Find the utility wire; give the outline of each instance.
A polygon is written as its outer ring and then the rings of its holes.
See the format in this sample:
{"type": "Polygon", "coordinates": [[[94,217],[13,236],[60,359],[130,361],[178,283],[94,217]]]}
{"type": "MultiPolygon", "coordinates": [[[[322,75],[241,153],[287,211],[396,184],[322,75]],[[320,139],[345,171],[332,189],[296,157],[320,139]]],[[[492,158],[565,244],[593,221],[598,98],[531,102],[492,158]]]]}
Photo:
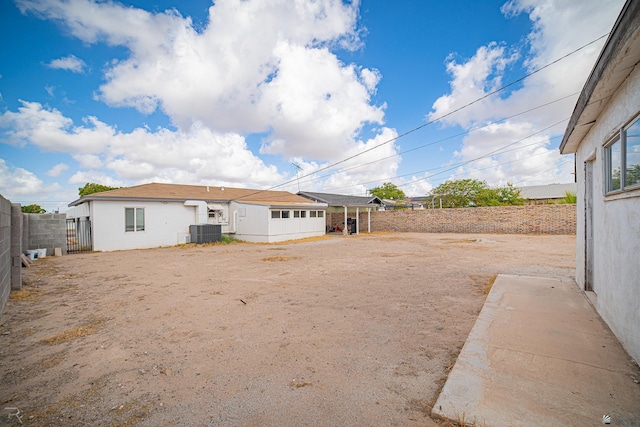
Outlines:
{"type": "MultiPolygon", "coordinates": [[[[415,180],[398,186],[399,187],[407,186],[442,174],[455,169],[459,167],[476,161],[495,154],[503,154],[508,152],[520,150],[527,147],[538,145],[546,144],[546,141],[539,141],[505,150],[505,148],[512,146],[532,137],[553,127],[569,119],[565,119],[514,142],[508,144],[491,152],[475,158],[459,163],[416,171],[406,174],[374,180],[362,183],[359,185],[371,184],[391,180],[397,178],[405,177],[410,175],[424,173],[439,169],[448,168],[439,172],[420,179],[415,180]]],[[[334,187],[332,190],[346,188],[348,187],[334,187]]],[[[555,137],[550,139],[552,140],[560,137],[555,137]]],[[[524,160],[525,158],[517,160],[524,160]]],[[[534,157],[532,156],[526,158],[534,157]]]]}
{"type": "MultiPolygon", "coordinates": [[[[490,152],[469,160],[450,165],[446,165],[447,169],[441,171],[423,178],[400,185],[399,187],[405,186],[429,179],[435,176],[441,175],[457,168],[471,163],[484,158],[489,157],[495,154],[502,154],[511,151],[520,149],[530,145],[538,144],[541,142],[536,142],[522,147],[518,147],[511,150],[504,150],[504,149],[519,143],[537,135],[559,124],[568,120],[568,117],[562,120],[546,127],[527,136],[490,152]]],[[[419,173],[424,173],[434,169],[439,169],[443,167],[439,167],[410,173],[393,177],[389,177],[362,183],[360,185],[370,184],[402,177],[419,173]]]]}
{"type": "Polygon", "coordinates": [[[545,65],[480,97],[449,112],[433,119],[421,125],[407,131],[395,137],[334,163],[321,168],[295,179],[289,180],[283,183],[239,197],[236,200],[254,195],[264,191],[269,191],[293,183],[300,178],[305,178],[316,174],[320,172],[334,167],[373,150],[397,140],[456,113],[477,103],[516,84],[537,73],[559,62],[589,46],[610,35],[607,33],[545,65]]]}
{"type": "MultiPolygon", "coordinates": [[[[319,179],[327,178],[338,173],[350,171],[356,169],[411,152],[452,139],[467,135],[471,133],[493,125],[497,123],[501,123],[518,116],[523,115],[536,110],[577,95],[580,92],[576,92],[529,109],[481,126],[477,126],[466,131],[431,142],[375,160],[365,163],[346,168],[304,181],[303,184],[319,179]]],[[[396,178],[423,172],[430,171],[428,170],[409,173],[409,174],[398,176],[396,178]]]]}

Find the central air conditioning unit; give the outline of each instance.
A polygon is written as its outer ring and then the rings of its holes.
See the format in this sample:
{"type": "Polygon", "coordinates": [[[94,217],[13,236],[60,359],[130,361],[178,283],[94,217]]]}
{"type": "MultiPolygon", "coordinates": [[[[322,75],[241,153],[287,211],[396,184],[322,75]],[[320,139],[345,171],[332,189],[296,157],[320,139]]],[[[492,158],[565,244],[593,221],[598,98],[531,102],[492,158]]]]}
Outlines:
{"type": "Polygon", "coordinates": [[[196,225],[189,225],[190,239],[190,243],[205,243],[218,242],[222,240],[221,225],[217,224],[200,224],[196,225]]]}

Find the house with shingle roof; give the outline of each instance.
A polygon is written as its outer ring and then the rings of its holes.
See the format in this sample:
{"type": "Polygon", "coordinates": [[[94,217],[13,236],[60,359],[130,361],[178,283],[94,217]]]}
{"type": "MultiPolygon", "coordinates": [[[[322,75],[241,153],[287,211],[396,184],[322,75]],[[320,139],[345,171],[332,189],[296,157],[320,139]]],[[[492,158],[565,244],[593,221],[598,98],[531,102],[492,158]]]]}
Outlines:
{"type": "Polygon", "coordinates": [[[327,205],[326,225],[328,232],[341,232],[345,234],[353,233],[358,234],[361,228],[363,228],[362,224],[358,224],[360,211],[367,212],[367,219],[366,230],[370,233],[370,215],[371,211],[380,209],[384,204],[382,200],[375,196],[358,196],[313,192],[298,192],[297,194],[315,202],[323,203],[327,205]]]}
{"type": "Polygon", "coordinates": [[[180,244],[190,242],[190,225],[218,224],[222,233],[244,241],[257,242],[276,242],[325,235],[325,213],[327,205],[284,191],[273,191],[223,187],[150,183],[87,195],[71,203],[67,218],[81,218],[89,220],[92,249],[100,251],[147,248],[180,244]]]}

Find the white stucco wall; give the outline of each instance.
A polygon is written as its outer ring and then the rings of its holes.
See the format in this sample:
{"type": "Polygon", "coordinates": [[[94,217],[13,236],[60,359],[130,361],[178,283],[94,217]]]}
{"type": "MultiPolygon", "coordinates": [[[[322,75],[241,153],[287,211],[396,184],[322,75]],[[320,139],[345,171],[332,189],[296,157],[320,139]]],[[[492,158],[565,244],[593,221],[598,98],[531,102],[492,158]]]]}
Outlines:
{"type": "MultiPolygon", "coordinates": [[[[325,218],[310,218],[309,210],[323,210],[319,208],[296,209],[307,211],[306,218],[294,218],[293,209],[287,208],[272,208],[268,206],[236,203],[232,202],[230,208],[231,222],[236,211],[236,232],[233,236],[238,239],[253,242],[276,242],[299,239],[310,237],[321,236],[325,234],[325,218]],[[271,219],[271,210],[291,210],[290,218],[271,219]]],[[[232,224],[228,227],[232,229],[232,224]]]]}
{"type": "Polygon", "coordinates": [[[185,238],[189,232],[189,225],[197,224],[196,211],[195,207],[184,206],[183,202],[140,202],[104,201],[94,200],[92,208],[92,223],[94,243],[94,250],[103,251],[148,248],[174,245],[185,242],[185,238]],[[139,232],[125,232],[125,208],[145,208],[145,231],[139,232]]]}
{"type": "Polygon", "coordinates": [[[613,133],[625,125],[640,112],[640,73],[637,68],[618,90],[606,109],[580,144],[576,153],[576,162],[578,189],[577,213],[577,260],[576,279],[581,288],[585,288],[585,177],[584,168],[585,160],[595,152],[596,157],[593,163],[593,240],[594,244],[593,269],[593,287],[597,295],[596,308],[603,319],[609,326],[628,352],[636,361],[640,363],[640,189],[611,196],[605,196],[604,157],[603,145],[609,141],[613,133]]]}

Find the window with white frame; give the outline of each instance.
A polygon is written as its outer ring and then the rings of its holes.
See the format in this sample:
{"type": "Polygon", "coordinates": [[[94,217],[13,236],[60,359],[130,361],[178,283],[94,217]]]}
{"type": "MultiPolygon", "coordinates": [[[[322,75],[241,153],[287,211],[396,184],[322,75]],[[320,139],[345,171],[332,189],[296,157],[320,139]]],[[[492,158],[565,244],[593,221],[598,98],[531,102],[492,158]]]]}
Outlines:
{"type": "Polygon", "coordinates": [[[605,148],[605,161],[606,193],[617,192],[640,187],[640,117],[636,117],[630,124],[621,129],[614,139],[605,148]]]}
{"type": "Polygon", "coordinates": [[[308,212],[310,213],[310,218],[315,218],[317,215],[317,211],[312,211],[308,212]]]}
{"type": "Polygon", "coordinates": [[[294,218],[300,218],[300,211],[295,210],[294,213],[294,218]]]}
{"type": "Polygon", "coordinates": [[[304,211],[301,211],[300,213],[300,217],[302,218],[306,218],[306,213],[308,212],[304,211]]]}
{"type": "Polygon", "coordinates": [[[125,232],[140,232],[145,231],[145,213],[144,208],[125,208],[125,232]]]}
{"type": "Polygon", "coordinates": [[[277,210],[273,210],[272,212],[271,210],[271,218],[273,219],[277,219],[281,218],[281,211],[277,210]]]}
{"type": "Polygon", "coordinates": [[[317,211],[317,216],[320,218],[324,217],[324,211],[317,211]]]}
{"type": "Polygon", "coordinates": [[[281,213],[281,217],[284,219],[286,219],[290,218],[290,211],[286,210],[283,210],[281,213]]]}

